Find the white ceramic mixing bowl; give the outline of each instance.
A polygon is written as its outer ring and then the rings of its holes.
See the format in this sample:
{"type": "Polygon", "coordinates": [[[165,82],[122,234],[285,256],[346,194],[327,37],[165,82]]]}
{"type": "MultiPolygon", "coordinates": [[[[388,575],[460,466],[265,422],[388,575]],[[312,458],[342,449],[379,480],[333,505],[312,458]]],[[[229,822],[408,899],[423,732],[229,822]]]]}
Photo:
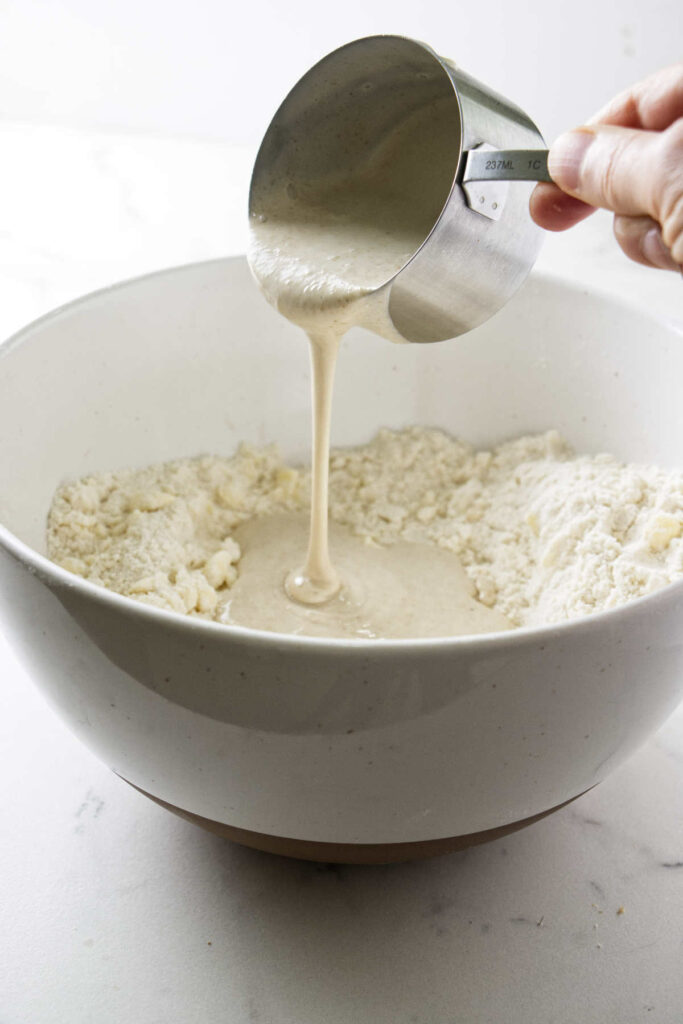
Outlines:
{"type": "MultiPolygon", "coordinates": [[[[410,641],[335,641],[288,637],[192,620],[139,604],[89,584],[50,563],[45,556],[45,518],[55,486],[80,474],[207,452],[230,453],[238,441],[279,442],[287,456],[305,461],[310,444],[307,350],[302,336],[267,305],[252,282],[245,261],[238,258],[167,271],[99,292],[36,322],[0,348],[0,595],[7,632],[41,690],[83,742],[125,780],[181,813],[243,842],[308,857],[358,861],[403,859],[490,838],[536,818],[594,786],[631,753],[670,713],[683,694],[683,582],[617,610],[561,625],[474,638],[410,641]]],[[[434,424],[483,446],[521,433],[558,427],[580,451],[608,450],[627,460],[681,465],[683,340],[674,329],[605,298],[543,278],[532,278],[500,315],[455,343],[399,347],[361,331],[347,338],[340,362],[333,427],[336,446],[367,441],[381,425],[434,424]]]]}

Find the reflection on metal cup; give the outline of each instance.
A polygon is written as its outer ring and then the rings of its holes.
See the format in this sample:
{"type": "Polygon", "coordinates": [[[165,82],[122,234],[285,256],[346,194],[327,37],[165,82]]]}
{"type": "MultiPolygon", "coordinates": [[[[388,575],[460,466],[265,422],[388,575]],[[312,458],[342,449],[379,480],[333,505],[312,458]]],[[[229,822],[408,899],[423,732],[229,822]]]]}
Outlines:
{"type": "Polygon", "coordinates": [[[376,187],[390,189],[413,220],[418,217],[420,243],[400,270],[380,285],[382,316],[374,329],[394,340],[430,342],[456,337],[484,322],[506,303],[527,276],[537,256],[543,234],[528,214],[529,182],[548,179],[546,147],[538,128],[522,110],[475,80],[421,42],[388,34],[353,41],[325,57],[302,77],[282,103],[265,134],[253,170],[249,205],[250,217],[267,218],[273,197],[286,195],[288,202],[305,204],[314,182],[317,198],[327,190],[337,205],[383,148],[393,146],[387,170],[376,187]]]}

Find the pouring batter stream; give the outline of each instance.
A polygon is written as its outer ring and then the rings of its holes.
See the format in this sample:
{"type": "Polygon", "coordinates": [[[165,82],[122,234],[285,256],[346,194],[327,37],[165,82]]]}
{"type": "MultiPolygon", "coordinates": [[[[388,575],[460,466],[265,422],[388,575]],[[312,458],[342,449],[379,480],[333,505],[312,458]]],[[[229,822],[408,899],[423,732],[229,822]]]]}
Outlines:
{"type": "Polygon", "coordinates": [[[305,604],[321,604],[338,594],[341,583],[330,558],[328,542],[328,471],[330,440],[330,424],[335,368],[341,338],[354,325],[372,326],[373,308],[382,298],[373,292],[405,263],[422,238],[418,224],[396,231],[397,213],[377,205],[369,194],[346,192],[340,202],[341,208],[309,206],[305,217],[300,209],[285,209],[252,224],[251,265],[268,299],[289,319],[305,329],[309,338],[312,381],[313,434],[310,538],[304,566],[289,573],[285,586],[290,597],[305,604]]]}
{"type": "MultiPolygon", "coordinates": [[[[289,598],[303,606],[319,606],[328,616],[331,635],[348,633],[349,610],[363,605],[364,625],[358,635],[374,634],[373,620],[385,636],[387,628],[398,629],[398,635],[429,635],[436,621],[428,606],[417,610],[410,598],[426,565],[419,545],[402,543],[380,557],[360,541],[344,545],[344,567],[340,576],[331,558],[328,543],[328,474],[332,396],[336,361],[342,336],[354,326],[386,328],[387,284],[421,246],[438,217],[451,185],[454,138],[444,134],[439,103],[420,108],[387,133],[352,173],[336,172],[328,159],[324,178],[293,181],[276,174],[258,195],[251,221],[250,266],[266,297],[284,316],[307,331],[311,356],[313,423],[311,506],[308,548],[303,566],[288,570],[283,588],[289,598]],[[392,588],[411,608],[403,624],[388,626],[385,615],[392,588]],[[425,188],[425,173],[433,177],[425,188]]],[[[487,631],[486,616],[492,616],[487,629],[506,628],[506,622],[473,600],[471,586],[456,557],[444,552],[442,561],[431,559],[429,569],[434,604],[441,598],[457,623],[446,632],[487,631]]],[[[239,579],[230,612],[232,622],[239,613],[241,591],[249,589],[245,575],[239,579]]],[[[284,534],[280,540],[283,557],[291,557],[284,534]]],[[[262,539],[272,553],[272,536],[262,539]]],[[[395,608],[391,615],[403,619],[403,614],[395,608]]],[[[247,601],[252,610],[259,602],[247,601]]],[[[258,539],[251,537],[252,551],[258,539]]]]}

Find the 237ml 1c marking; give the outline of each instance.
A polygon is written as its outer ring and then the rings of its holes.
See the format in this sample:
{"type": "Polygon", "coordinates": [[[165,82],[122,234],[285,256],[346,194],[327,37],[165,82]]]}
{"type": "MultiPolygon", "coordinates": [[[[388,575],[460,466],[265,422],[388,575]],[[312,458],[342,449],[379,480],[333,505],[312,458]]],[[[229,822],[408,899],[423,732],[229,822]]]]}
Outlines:
{"type": "Polygon", "coordinates": [[[492,159],[486,161],[485,168],[487,170],[513,170],[513,162],[510,160],[498,160],[492,159]]]}

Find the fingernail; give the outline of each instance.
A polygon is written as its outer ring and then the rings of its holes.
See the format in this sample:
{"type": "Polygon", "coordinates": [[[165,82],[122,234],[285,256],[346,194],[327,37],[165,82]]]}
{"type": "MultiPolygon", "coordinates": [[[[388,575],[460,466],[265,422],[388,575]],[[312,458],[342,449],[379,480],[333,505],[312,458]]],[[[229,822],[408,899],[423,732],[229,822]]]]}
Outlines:
{"type": "Polygon", "coordinates": [[[645,259],[654,266],[661,269],[678,270],[679,268],[673,259],[671,253],[662,240],[660,231],[658,227],[653,227],[644,234],[641,244],[641,250],[645,259]]]}
{"type": "Polygon", "coordinates": [[[574,193],[580,183],[582,163],[586,152],[594,140],[594,133],[587,130],[578,130],[568,132],[558,137],[550,149],[548,162],[550,175],[561,188],[574,193]]]}

